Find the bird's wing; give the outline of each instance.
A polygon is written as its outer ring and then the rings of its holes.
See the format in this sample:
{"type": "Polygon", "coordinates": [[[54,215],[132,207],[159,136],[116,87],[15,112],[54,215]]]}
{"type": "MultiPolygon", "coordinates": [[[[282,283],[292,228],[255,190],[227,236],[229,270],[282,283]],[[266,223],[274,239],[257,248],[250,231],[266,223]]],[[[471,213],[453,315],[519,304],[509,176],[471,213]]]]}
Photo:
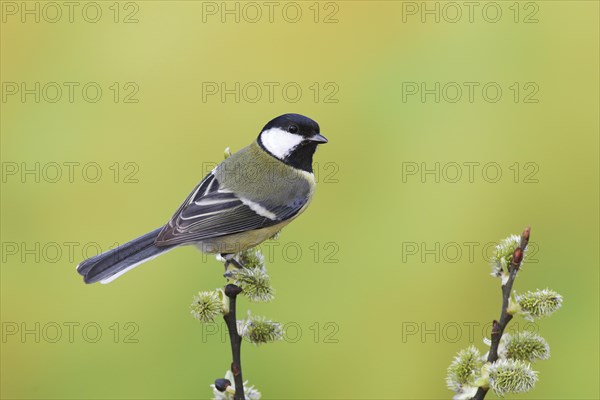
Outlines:
{"type": "Polygon", "coordinates": [[[154,243],[158,246],[181,244],[189,244],[203,240],[267,227],[277,224],[297,214],[307,202],[306,198],[292,199],[284,204],[267,207],[245,198],[221,186],[215,176],[211,173],[196,187],[161,231],[154,243]]]}

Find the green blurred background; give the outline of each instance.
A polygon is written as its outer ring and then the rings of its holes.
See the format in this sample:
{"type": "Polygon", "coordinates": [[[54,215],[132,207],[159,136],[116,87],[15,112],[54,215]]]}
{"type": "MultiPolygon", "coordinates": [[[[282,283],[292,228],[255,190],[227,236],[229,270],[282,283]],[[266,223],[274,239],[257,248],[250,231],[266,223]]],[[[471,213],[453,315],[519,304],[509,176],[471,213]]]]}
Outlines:
{"type": "Polygon", "coordinates": [[[598,93],[598,1],[476,2],[470,22],[469,7],[438,2],[361,1],[274,3],[271,22],[265,3],[140,1],[136,2],[76,2],[71,23],[68,7],[59,3],[62,16],[44,2],[2,2],[1,54],[2,138],[1,397],[10,399],[210,398],[210,382],[223,375],[230,363],[230,349],[220,325],[204,327],[188,314],[194,293],[223,286],[222,265],[192,248],[179,249],[149,263],[109,285],[85,286],[73,268],[84,257],[162,225],[228,145],[235,151],[249,143],[269,119],[289,111],[314,117],[331,142],[317,152],[319,186],[311,208],[269,246],[268,265],[277,294],[275,302],[256,305],[241,301],[242,317],[246,308],[286,324],[286,340],[258,348],[246,343],[243,348],[244,376],[268,398],[289,399],[439,399],[453,396],[445,386],[445,369],[456,352],[471,343],[482,349],[487,324],[500,313],[500,289],[486,262],[489,244],[531,224],[535,252],[515,283],[516,291],[550,287],[564,295],[566,304],[555,316],[532,325],[515,318],[511,328],[537,329],[551,344],[552,359],[535,364],[541,378],[534,391],[516,398],[591,399],[599,398],[598,93]],[[239,94],[209,94],[223,82],[239,94]],[[406,91],[434,88],[440,82],[439,97],[406,91]],[[475,82],[472,100],[464,82],[475,82]],[[92,103],[97,86],[102,97],[92,103]],[[455,102],[457,84],[463,93],[455,102]],[[497,86],[503,93],[494,103],[497,86]],[[22,89],[34,89],[22,98],[22,89]]]}

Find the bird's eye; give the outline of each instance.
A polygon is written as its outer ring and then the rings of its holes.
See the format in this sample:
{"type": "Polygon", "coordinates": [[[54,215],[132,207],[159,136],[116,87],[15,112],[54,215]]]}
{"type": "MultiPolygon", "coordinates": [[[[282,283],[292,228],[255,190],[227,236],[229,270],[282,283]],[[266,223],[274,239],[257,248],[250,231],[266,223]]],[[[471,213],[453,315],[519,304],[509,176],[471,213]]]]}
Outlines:
{"type": "Polygon", "coordinates": [[[288,132],[292,133],[293,134],[297,133],[299,129],[298,126],[294,125],[290,125],[288,128],[288,132]]]}

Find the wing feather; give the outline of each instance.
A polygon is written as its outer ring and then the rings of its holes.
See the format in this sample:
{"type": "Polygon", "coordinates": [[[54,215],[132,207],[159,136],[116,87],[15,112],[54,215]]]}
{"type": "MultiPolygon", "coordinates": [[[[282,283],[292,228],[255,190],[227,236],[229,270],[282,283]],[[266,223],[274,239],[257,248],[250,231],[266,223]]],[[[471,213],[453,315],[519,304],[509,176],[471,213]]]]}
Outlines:
{"type": "Polygon", "coordinates": [[[159,246],[179,244],[189,244],[207,239],[268,227],[279,223],[297,214],[307,202],[305,198],[294,199],[287,204],[274,207],[269,207],[255,203],[248,199],[244,199],[220,185],[215,176],[211,173],[196,187],[161,231],[154,243],[159,246]]]}

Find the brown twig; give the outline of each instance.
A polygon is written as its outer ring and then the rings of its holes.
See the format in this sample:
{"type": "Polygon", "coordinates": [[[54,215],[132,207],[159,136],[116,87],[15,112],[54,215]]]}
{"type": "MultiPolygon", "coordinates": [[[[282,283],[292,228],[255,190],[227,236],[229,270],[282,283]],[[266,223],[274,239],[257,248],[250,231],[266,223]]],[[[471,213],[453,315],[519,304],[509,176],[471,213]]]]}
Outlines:
{"type": "MultiPolygon", "coordinates": [[[[500,319],[493,321],[491,336],[491,344],[487,359],[487,362],[494,363],[498,358],[498,350],[501,338],[507,325],[513,317],[508,311],[509,302],[513,284],[522,262],[524,253],[529,241],[530,233],[530,227],[526,227],[521,236],[520,244],[515,250],[512,257],[511,264],[508,268],[509,277],[506,282],[502,286],[502,305],[500,319]]],[[[480,386],[472,400],[483,400],[489,390],[481,387],[480,386]]]]}
{"type": "MultiPolygon", "coordinates": [[[[224,291],[226,296],[229,298],[229,312],[224,317],[228,330],[232,353],[232,357],[231,370],[234,377],[235,389],[234,400],[244,400],[245,398],[243,383],[241,361],[241,348],[242,338],[239,334],[237,328],[236,305],[237,296],[242,290],[241,288],[233,284],[227,284],[224,291]]],[[[237,269],[244,267],[236,261],[227,260],[225,264],[226,268],[230,265],[234,265],[237,269]]]]}

